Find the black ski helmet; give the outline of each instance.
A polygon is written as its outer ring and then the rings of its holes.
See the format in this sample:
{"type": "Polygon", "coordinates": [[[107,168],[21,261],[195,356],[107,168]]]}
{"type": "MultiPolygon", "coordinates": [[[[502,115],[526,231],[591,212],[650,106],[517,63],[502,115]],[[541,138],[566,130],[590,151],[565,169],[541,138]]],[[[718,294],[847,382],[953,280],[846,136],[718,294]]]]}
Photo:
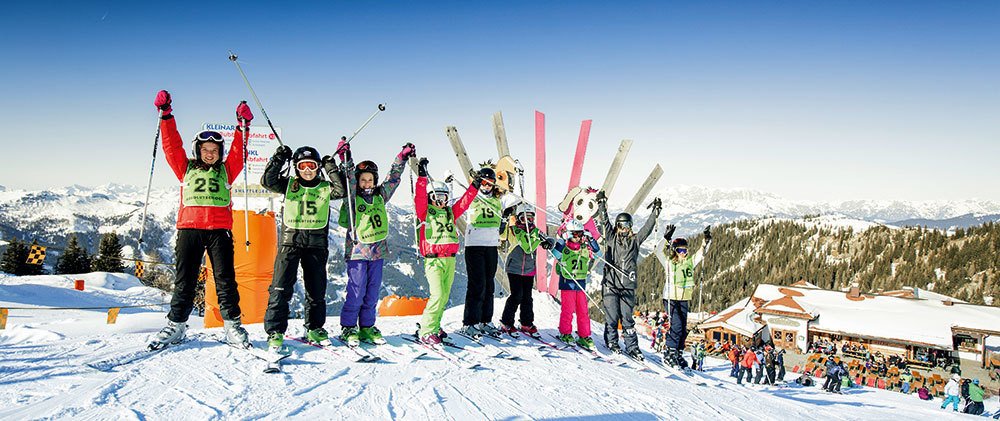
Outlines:
{"type": "Polygon", "coordinates": [[[202,144],[210,142],[216,144],[219,149],[219,162],[221,162],[224,155],[224,145],[223,136],[218,132],[210,130],[204,130],[195,135],[193,147],[193,153],[197,161],[202,161],[201,159],[200,148],[202,144]]]}
{"type": "Polygon", "coordinates": [[[687,247],[688,243],[686,239],[682,237],[679,237],[674,239],[671,243],[671,247],[675,249],[681,247],[687,247]]]}
{"type": "Polygon", "coordinates": [[[478,172],[479,177],[484,180],[488,180],[495,183],[497,179],[496,172],[492,168],[488,167],[482,167],[478,172]]]}
{"type": "Polygon", "coordinates": [[[304,146],[295,150],[293,154],[292,159],[293,163],[296,164],[301,161],[307,160],[311,160],[320,163],[320,157],[318,152],[315,148],[308,146],[304,146]]]}
{"type": "Polygon", "coordinates": [[[377,186],[378,180],[378,169],[377,164],[369,160],[365,160],[355,165],[355,179],[360,181],[360,175],[365,172],[371,173],[373,176],[374,182],[377,186]]]}
{"type": "Polygon", "coordinates": [[[626,226],[631,227],[633,223],[633,218],[628,212],[624,212],[617,215],[615,222],[617,226],[628,225],[626,226]]]}

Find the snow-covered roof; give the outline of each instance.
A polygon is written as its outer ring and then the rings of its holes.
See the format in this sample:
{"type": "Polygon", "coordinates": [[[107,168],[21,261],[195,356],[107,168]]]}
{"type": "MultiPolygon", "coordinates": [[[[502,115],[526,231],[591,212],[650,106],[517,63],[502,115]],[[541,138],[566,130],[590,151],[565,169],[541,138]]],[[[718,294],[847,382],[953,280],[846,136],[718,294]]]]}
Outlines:
{"type": "Polygon", "coordinates": [[[953,347],[952,328],[962,328],[983,331],[995,331],[1000,329],[1000,308],[955,302],[951,306],[946,304],[948,297],[934,294],[933,298],[912,299],[888,295],[872,295],[862,294],[852,298],[848,293],[814,288],[784,287],[762,284],[755,291],[750,301],[765,302],[755,310],[761,314],[772,313],[811,320],[808,329],[860,337],[885,339],[949,349],[953,347]]]}

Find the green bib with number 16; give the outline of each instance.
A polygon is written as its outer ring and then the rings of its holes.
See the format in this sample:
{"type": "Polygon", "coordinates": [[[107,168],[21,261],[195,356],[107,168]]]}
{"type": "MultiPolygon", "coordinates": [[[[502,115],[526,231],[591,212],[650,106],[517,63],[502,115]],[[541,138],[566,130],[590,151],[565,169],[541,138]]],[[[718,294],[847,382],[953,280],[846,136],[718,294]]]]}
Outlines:
{"type": "Polygon", "coordinates": [[[224,167],[205,169],[197,168],[190,164],[185,174],[182,196],[182,202],[185,207],[192,206],[215,207],[228,207],[231,203],[231,193],[227,184],[228,178],[224,167]]]}
{"type": "Polygon", "coordinates": [[[306,187],[302,185],[293,177],[289,180],[285,195],[285,203],[282,221],[286,227],[294,229],[311,230],[325,228],[328,223],[330,204],[331,187],[329,181],[320,181],[315,187],[306,187]]]}

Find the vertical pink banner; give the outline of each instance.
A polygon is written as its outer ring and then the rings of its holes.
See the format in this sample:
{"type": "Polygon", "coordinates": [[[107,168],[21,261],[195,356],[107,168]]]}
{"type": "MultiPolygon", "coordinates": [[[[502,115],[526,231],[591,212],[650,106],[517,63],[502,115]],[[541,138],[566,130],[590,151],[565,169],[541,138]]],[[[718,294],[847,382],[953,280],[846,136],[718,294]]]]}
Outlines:
{"type": "Polygon", "coordinates": [[[582,174],[583,166],[591,128],[592,120],[585,120],[582,121],[577,145],[570,179],[567,191],[579,185],[582,174]]]}
{"type": "MultiPolygon", "coordinates": [[[[543,233],[546,233],[546,167],[545,144],[545,115],[537,110],[535,113],[535,136],[536,172],[535,176],[536,196],[536,205],[541,208],[536,210],[536,224],[543,233]]],[[[536,287],[538,291],[546,291],[547,269],[546,271],[547,251],[539,247],[536,252],[536,287]]]]}

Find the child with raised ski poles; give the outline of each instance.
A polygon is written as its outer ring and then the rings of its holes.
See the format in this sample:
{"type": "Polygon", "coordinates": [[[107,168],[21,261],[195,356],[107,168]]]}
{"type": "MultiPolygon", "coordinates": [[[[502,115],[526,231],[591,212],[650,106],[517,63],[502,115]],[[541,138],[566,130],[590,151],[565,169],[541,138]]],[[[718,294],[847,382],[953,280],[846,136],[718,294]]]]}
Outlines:
{"type": "Polygon", "coordinates": [[[331,200],[344,197],[345,191],[340,172],[332,158],[328,155],[321,160],[316,149],[308,146],[300,147],[293,153],[289,147],[281,145],[267,164],[260,184],[269,190],[284,196],[280,239],[264,322],[269,349],[275,352],[281,352],[289,314],[289,301],[292,297],[299,267],[302,267],[305,294],[304,319],[307,340],[317,343],[328,341],[328,334],[324,327],[326,316],[327,264],[329,255],[328,240],[330,205],[331,200]],[[285,175],[284,167],[290,161],[294,176],[285,175]],[[322,169],[326,172],[326,178],[319,177],[322,169]]]}
{"type": "Polygon", "coordinates": [[[505,303],[501,318],[501,331],[515,337],[518,331],[514,326],[514,314],[520,307],[520,331],[534,337],[538,337],[538,330],[533,323],[534,319],[532,293],[536,271],[536,250],[539,246],[550,249],[553,243],[544,236],[535,225],[535,209],[533,205],[523,203],[512,209],[515,216],[515,224],[506,228],[516,241],[507,257],[505,269],[509,280],[510,294],[505,303]]]}
{"type": "Polygon", "coordinates": [[[586,231],[582,223],[575,219],[571,219],[566,224],[566,239],[557,241],[551,251],[557,260],[556,269],[559,276],[559,285],[561,305],[561,311],[559,325],[560,340],[569,344],[575,343],[588,350],[594,350],[594,343],[591,337],[591,328],[586,290],[586,282],[591,268],[594,263],[594,254],[600,250],[596,240],[586,231]],[[572,320],[575,313],[576,317],[578,338],[574,341],[572,334],[572,320]]]}
{"type": "Polygon", "coordinates": [[[689,311],[689,303],[692,298],[695,287],[694,270],[703,259],[708,246],[712,238],[709,226],[704,229],[704,242],[698,252],[691,256],[688,252],[688,241],[682,237],[671,240],[676,227],[668,224],[664,237],[669,243],[670,252],[667,266],[665,270],[665,282],[663,296],[663,304],[668,313],[669,321],[669,330],[667,334],[663,354],[663,362],[674,367],[686,368],[687,363],[682,354],[687,336],[687,319],[689,311]]]}
{"type": "Polygon", "coordinates": [[[387,343],[375,325],[377,305],[382,284],[383,258],[388,248],[389,223],[386,206],[398,187],[408,158],[416,155],[414,144],[406,143],[396,157],[384,181],[378,185],[378,166],[372,161],[367,160],[354,164],[349,145],[343,137],[336,151],[343,163],[347,180],[348,200],[343,201],[339,216],[339,225],[349,230],[345,240],[344,258],[347,266],[348,280],[345,303],[340,315],[341,333],[340,338],[350,346],[357,346],[361,342],[379,345],[387,343]]]}
{"type": "Polygon", "coordinates": [[[430,297],[424,311],[418,335],[421,342],[430,346],[440,346],[444,333],[440,326],[443,313],[448,301],[455,273],[455,256],[459,249],[459,241],[455,223],[470,206],[478,193],[478,188],[483,182],[477,175],[461,198],[453,205],[449,205],[451,193],[447,184],[437,181],[428,183],[427,158],[420,158],[418,165],[418,178],[416,182],[414,198],[416,218],[419,223],[417,233],[419,244],[419,252],[424,258],[425,275],[429,286],[430,297]]]}
{"type": "Polygon", "coordinates": [[[177,235],[175,252],[176,272],[167,325],[155,335],[147,348],[154,350],[183,341],[187,327],[186,323],[193,308],[202,258],[206,253],[211,264],[227,342],[247,348],[251,347],[246,330],[242,327],[239,294],[235,277],[231,188],[232,183],[244,168],[244,131],[248,129],[253,116],[244,100],[236,107],[237,123],[231,150],[224,156],[223,136],[219,132],[205,130],[198,133],[193,140],[193,158],[188,158],[172,112],[172,98],[166,90],[160,90],[153,103],[161,112],[160,129],[164,154],[167,162],[182,185],[176,225],[177,235]]]}

